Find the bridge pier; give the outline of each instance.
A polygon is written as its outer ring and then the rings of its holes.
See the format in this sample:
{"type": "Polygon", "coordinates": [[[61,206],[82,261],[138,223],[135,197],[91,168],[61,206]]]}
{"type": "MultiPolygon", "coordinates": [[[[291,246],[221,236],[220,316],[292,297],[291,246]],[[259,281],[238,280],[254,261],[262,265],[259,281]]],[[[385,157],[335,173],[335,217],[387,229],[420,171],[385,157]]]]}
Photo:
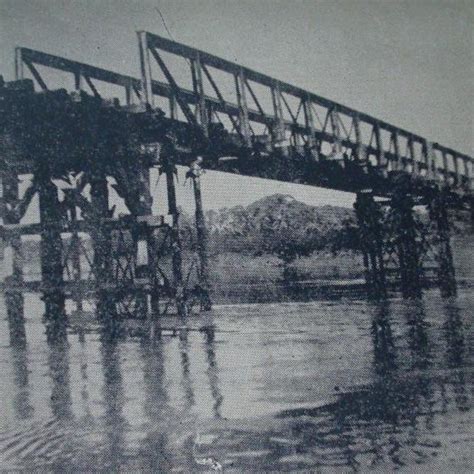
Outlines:
{"type": "Polygon", "coordinates": [[[155,274],[156,270],[157,249],[155,243],[153,227],[149,221],[152,216],[152,198],[150,190],[150,173],[147,163],[138,162],[136,166],[137,179],[136,194],[136,199],[137,205],[133,212],[132,232],[134,243],[136,259],[136,278],[147,278],[149,282],[150,291],[139,292],[136,297],[136,311],[137,317],[152,320],[159,314],[159,296],[157,283],[155,274]],[[139,223],[143,220],[146,226],[145,232],[139,229],[139,223]],[[146,254],[141,255],[143,248],[139,247],[141,241],[146,247],[146,254]],[[139,258],[146,260],[146,262],[138,261],[139,258]]]}
{"type": "Polygon", "coordinates": [[[179,233],[179,212],[177,205],[175,182],[176,167],[172,161],[172,157],[167,154],[162,157],[162,170],[166,176],[168,204],[168,214],[172,216],[171,234],[172,250],[172,262],[174,283],[177,312],[180,317],[186,317],[188,314],[188,308],[186,302],[186,297],[184,289],[184,283],[182,265],[182,250],[181,241],[179,233]]]}
{"type": "MultiPolygon", "coordinates": [[[[156,326],[156,320],[160,313],[160,292],[157,272],[158,272],[159,249],[157,243],[155,233],[155,226],[147,222],[145,239],[147,248],[147,263],[146,276],[149,280],[150,286],[149,304],[146,304],[146,310],[152,327],[156,326]]],[[[142,163],[140,167],[139,177],[140,183],[140,191],[139,200],[141,204],[141,216],[146,218],[152,218],[152,208],[153,200],[150,189],[150,170],[146,163],[142,163]]]]}
{"type": "Polygon", "coordinates": [[[367,292],[369,297],[375,299],[385,298],[387,294],[386,281],[386,276],[383,249],[383,217],[381,211],[380,205],[375,202],[372,191],[364,191],[358,193],[355,205],[354,205],[359,225],[360,237],[364,263],[367,292]]]}
{"type": "Polygon", "coordinates": [[[390,275],[397,275],[396,283],[404,298],[420,298],[426,277],[424,264],[436,265],[437,281],[442,297],[451,297],[457,295],[455,273],[450,241],[450,234],[448,210],[450,193],[448,189],[427,189],[418,193],[410,186],[401,186],[396,189],[391,198],[376,202],[371,190],[359,192],[354,206],[358,220],[360,237],[360,244],[364,261],[367,291],[370,298],[385,298],[390,275]],[[430,225],[415,216],[415,205],[427,206],[431,223],[430,225]]]}
{"type": "Polygon", "coordinates": [[[50,176],[49,172],[43,170],[36,177],[38,182],[39,190],[39,206],[41,230],[41,241],[40,245],[41,259],[41,271],[43,291],[43,299],[45,306],[44,320],[46,327],[47,340],[54,343],[66,338],[65,294],[64,289],[62,253],[61,223],[62,219],[58,197],[58,191],[50,176]]]}
{"type": "Polygon", "coordinates": [[[438,262],[438,282],[442,298],[456,296],[457,290],[453,257],[450,242],[450,227],[448,211],[448,190],[442,189],[437,191],[435,196],[430,203],[430,217],[434,223],[437,232],[438,262]]]}
{"type": "Polygon", "coordinates": [[[422,269],[420,259],[420,253],[413,208],[415,204],[413,196],[404,189],[396,190],[391,200],[391,209],[395,217],[394,222],[395,227],[393,230],[395,234],[396,247],[399,263],[399,268],[401,288],[402,293],[405,298],[420,298],[422,293],[421,282],[421,273],[422,269]]]}
{"type": "MultiPolygon", "coordinates": [[[[5,302],[10,334],[10,342],[12,346],[23,346],[26,342],[26,337],[24,315],[24,298],[21,289],[23,281],[23,264],[21,234],[17,232],[7,240],[12,252],[12,269],[11,274],[4,279],[7,286],[5,293],[5,302]],[[14,287],[11,291],[8,286],[14,287]]],[[[19,224],[21,218],[11,211],[11,207],[15,205],[19,198],[19,177],[15,174],[5,172],[0,175],[2,184],[3,202],[3,219],[5,224],[19,224]]]]}
{"type": "MultiPolygon", "coordinates": [[[[72,197],[70,198],[66,198],[68,214],[68,219],[71,225],[71,241],[70,245],[72,257],[71,256],[72,264],[72,279],[80,284],[82,280],[81,258],[81,240],[78,231],[78,224],[76,203],[72,197]]],[[[83,311],[83,295],[79,287],[77,290],[73,292],[73,298],[76,304],[76,310],[80,312],[83,311]]],[[[64,265],[68,265],[66,261],[64,265]]]]}
{"type": "Polygon", "coordinates": [[[120,323],[116,309],[115,298],[111,287],[113,272],[111,254],[111,233],[106,221],[109,216],[109,194],[106,174],[100,170],[95,170],[90,179],[90,187],[91,209],[89,218],[91,225],[91,229],[90,233],[92,241],[93,251],[93,266],[92,270],[95,280],[95,286],[96,306],[97,316],[103,327],[103,331],[109,335],[113,335],[120,332],[120,323]]]}

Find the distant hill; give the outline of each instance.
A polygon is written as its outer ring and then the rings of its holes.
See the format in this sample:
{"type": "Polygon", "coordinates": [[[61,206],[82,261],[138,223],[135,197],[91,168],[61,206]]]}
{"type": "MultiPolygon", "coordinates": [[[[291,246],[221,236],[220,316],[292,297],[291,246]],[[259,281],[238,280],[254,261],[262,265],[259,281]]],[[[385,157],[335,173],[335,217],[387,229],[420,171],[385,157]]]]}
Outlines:
{"type": "Polygon", "coordinates": [[[356,224],[355,212],[351,209],[327,205],[323,206],[311,206],[301,202],[289,195],[281,194],[276,194],[261,199],[245,207],[239,206],[228,208],[224,208],[218,211],[210,211],[206,214],[208,230],[211,236],[211,243],[218,249],[225,249],[235,251],[254,251],[263,235],[271,228],[275,237],[286,233],[289,241],[292,235],[298,236],[305,232],[307,236],[315,241],[315,245],[322,247],[328,244],[332,237],[346,227],[356,224]]]}
{"type": "Polygon", "coordinates": [[[280,215],[292,216],[296,221],[307,222],[314,222],[320,224],[336,225],[342,221],[348,219],[355,222],[355,212],[351,209],[331,205],[317,206],[311,206],[297,200],[290,195],[282,194],[275,194],[256,201],[245,207],[241,206],[237,206],[230,208],[223,208],[218,211],[210,211],[206,214],[210,230],[220,230],[226,228],[231,228],[239,225],[243,217],[254,219],[253,225],[258,227],[260,222],[264,219],[271,215],[276,217],[280,215]]]}

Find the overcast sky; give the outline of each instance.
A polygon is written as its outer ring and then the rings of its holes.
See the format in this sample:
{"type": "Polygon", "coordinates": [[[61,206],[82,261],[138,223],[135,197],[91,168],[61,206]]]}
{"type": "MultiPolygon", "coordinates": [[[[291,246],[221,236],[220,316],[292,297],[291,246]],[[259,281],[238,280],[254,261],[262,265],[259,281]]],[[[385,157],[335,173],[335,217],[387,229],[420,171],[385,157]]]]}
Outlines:
{"type": "MultiPolygon", "coordinates": [[[[473,152],[473,32],[474,2],[470,0],[327,0],[323,1],[253,0],[0,0],[0,72],[7,80],[13,78],[13,50],[16,45],[30,47],[132,75],[139,76],[136,30],[141,29],[167,36],[156,7],[160,8],[174,39],[294,84],[377,117],[468,154],[473,152]]],[[[350,201],[341,194],[321,192],[284,185],[262,184],[261,180],[225,179],[209,173],[205,179],[205,203],[209,208],[251,202],[254,193],[288,192],[303,200],[313,203],[338,202],[346,204],[350,201]]]]}

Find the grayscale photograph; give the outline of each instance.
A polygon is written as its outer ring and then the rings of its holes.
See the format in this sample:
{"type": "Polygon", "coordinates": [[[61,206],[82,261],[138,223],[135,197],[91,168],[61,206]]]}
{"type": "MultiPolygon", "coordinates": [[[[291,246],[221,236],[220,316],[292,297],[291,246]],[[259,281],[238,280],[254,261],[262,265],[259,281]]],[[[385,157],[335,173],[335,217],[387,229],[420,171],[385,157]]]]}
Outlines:
{"type": "Polygon", "coordinates": [[[0,473],[348,473],[352,472],[467,473],[474,472],[474,419],[472,409],[474,381],[474,0],[0,0],[0,473]]]}

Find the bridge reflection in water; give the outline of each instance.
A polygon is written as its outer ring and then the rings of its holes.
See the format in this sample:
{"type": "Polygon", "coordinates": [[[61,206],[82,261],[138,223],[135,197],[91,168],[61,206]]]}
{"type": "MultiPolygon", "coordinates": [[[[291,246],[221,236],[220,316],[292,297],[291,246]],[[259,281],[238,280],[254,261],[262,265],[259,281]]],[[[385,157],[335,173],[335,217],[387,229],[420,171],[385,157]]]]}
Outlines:
{"type": "Polygon", "coordinates": [[[457,300],[443,301],[432,291],[423,300],[376,303],[352,301],[226,306],[214,309],[215,325],[203,332],[182,330],[153,342],[141,338],[106,339],[94,332],[68,333],[67,339],[46,345],[39,335],[44,332],[35,297],[25,296],[25,328],[28,338],[26,344],[9,344],[7,322],[2,305],[0,363],[3,376],[0,391],[0,454],[3,469],[91,470],[159,472],[205,470],[215,461],[227,469],[239,471],[343,468],[354,469],[412,467],[420,463],[430,468],[460,468],[469,466],[470,423],[470,404],[472,389],[472,330],[468,316],[473,297],[462,291],[457,300]]]}

